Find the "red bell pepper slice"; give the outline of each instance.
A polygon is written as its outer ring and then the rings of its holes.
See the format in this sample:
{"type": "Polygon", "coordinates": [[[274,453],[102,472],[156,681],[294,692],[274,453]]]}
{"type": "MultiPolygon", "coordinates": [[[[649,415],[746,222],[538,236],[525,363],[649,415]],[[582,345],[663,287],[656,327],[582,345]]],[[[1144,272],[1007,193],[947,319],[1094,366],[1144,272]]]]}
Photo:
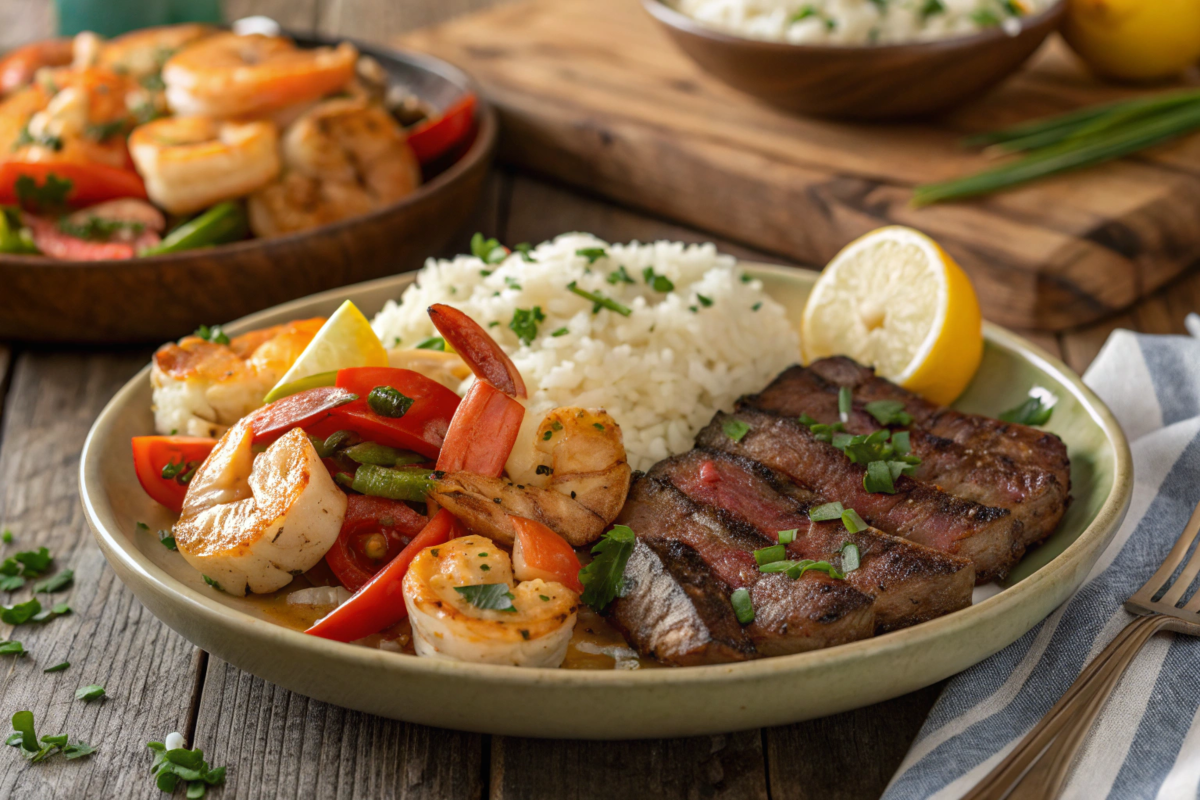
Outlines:
{"type": "Polygon", "coordinates": [[[325,437],[341,429],[348,429],[368,440],[392,447],[413,451],[436,460],[461,399],[450,389],[412,370],[382,367],[360,367],[339,370],[335,384],[339,389],[357,394],[359,399],[336,408],[328,419],[306,430],[316,436],[325,437]],[[413,400],[413,404],[402,417],[394,418],[378,415],[371,410],[367,399],[371,390],[379,386],[390,386],[413,400]]]}
{"type": "Polygon", "coordinates": [[[271,403],[253,413],[251,424],[254,432],[254,444],[272,441],[287,432],[298,427],[308,431],[330,416],[334,410],[356,400],[354,393],[340,387],[319,387],[294,394],[271,403]]]}
{"type": "Polygon", "coordinates": [[[509,516],[515,532],[513,555],[514,576],[521,581],[539,578],[560,583],[581,595],[584,588],[578,577],[581,566],[577,555],[571,545],[550,528],[534,520],[513,516],[509,516]]]}
{"type": "Polygon", "coordinates": [[[519,398],[527,397],[526,387],[520,374],[511,360],[484,328],[463,312],[445,304],[435,304],[428,309],[428,314],[437,329],[479,379],[486,381],[506,394],[519,398]]]}
{"type": "Polygon", "coordinates": [[[475,381],[454,416],[437,461],[436,469],[443,472],[464,471],[491,477],[500,477],[519,433],[525,410],[520,403],[483,381],[475,381]]]}
{"type": "Polygon", "coordinates": [[[438,117],[427,120],[417,125],[409,134],[407,140],[419,162],[424,164],[433,160],[447,152],[466,137],[473,128],[475,108],[477,104],[476,94],[468,93],[448,108],[438,117]]]}
{"type": "Polygon", "coordinates": [[[402,502],[377,497],[350,494],[343,524],[337,540],[325,556],[325,560],[343,586],[352,592],[358,591],[381,569],[398,555],[424,527],[428,522],[427,518],[419,514],[402,502]],[[371,536],[382,535],[387,550],[375,559],[369,556],[365,548],[371,536]]]}
{"type": "Polygon", "coordinates": [[[131,439],[135,471],[140,484],[150,497],[178,515],[181,511],[191,475],[207,458],[217,443],[217,439],[183,436],[138,436],[131,439]],[[174,474],[170,477],[163,477],[163,469],[172,464],[174,474]]]}
{"type": "Polygon", "coordinates": [[[402,590],[402,581],[415,557],[425,548],[444,543],[453,536],[462,535],[461,523],[443,508],[434,516],[420,533],[403,550],[352,597],[329,614],[316,622],[306,633],[335,641],[350,642],[381,631],[399,622],[407,616],[402,590]]]}
{"type": "Polygon", "coordinates": [[[17,202],[16,183],[23,176],[29,176],[39,186],[44,185],[49,174],[72,183],[71,188],[67,192],[66,201],[73,205],[85,206],[111,199],[126,197],[146,199],[147,195],[143,181],[134,171],[93,162],[25,162],[10,161],[0,164],[0,203],[12,204],[17,202]]]}

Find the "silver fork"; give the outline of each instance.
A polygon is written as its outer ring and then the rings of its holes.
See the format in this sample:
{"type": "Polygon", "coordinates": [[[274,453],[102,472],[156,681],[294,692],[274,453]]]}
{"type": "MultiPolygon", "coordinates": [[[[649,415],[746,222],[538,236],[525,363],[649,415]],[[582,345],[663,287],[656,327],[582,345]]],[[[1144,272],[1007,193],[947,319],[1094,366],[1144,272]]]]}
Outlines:
{"type": "Polygon", "coordinates": [[[1059,795],[1069,775],[1071,764],[1092,725],[1123,674],[1145,644],[1155,633],[1164,630],[1200,637],[1200,589],[1183,607],[1178,605],[1200,572],[1200,547],[1196,548],[1176,580],[1170,581],[1200,532],[1200,507],[1198,503],[1181,535],[1157,571],[1125,604],[1126,610],[1137,615],[1083,671],[1063,696],[1000,763],[965,796],[964,800],[1050,800],[1059,795]]]}

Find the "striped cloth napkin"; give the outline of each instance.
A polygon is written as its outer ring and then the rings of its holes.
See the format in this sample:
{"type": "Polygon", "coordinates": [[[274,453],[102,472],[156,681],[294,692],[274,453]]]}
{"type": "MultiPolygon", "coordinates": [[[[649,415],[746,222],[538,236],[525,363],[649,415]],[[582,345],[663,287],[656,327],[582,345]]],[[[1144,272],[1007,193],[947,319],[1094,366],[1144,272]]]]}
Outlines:
{"type": "MultiPolygon", "coordinates": [[[[1081,671],[1133,618],[1121,605],[1156,569],[1182,531],[1200,496],[1200,317],[1192,313],[1186,323],[1193,336],[1153,336],[1119,330],[1113,333],[1083,379],[1108,404],[1130,440],[1135,468],[1135,483],[1130,509],[1122,528],[1079,590],[1045,620],[1008,648],[950,680],[885,794],[884,800],[950,800],[961,797],[996,765],[1065,692],[1081,671]]],[[[1129,669],[1089,735],[1063,796],[1080,800],[1105,798],[1167,800],[1200,797],[1200,640],[1168,633],[1154,636],[1129,669]]]]}

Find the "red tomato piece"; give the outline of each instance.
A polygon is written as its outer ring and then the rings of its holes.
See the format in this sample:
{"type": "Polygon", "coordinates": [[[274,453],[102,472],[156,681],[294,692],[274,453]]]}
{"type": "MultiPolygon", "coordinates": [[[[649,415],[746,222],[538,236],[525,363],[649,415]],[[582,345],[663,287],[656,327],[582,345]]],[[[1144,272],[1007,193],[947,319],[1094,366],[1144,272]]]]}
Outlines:
{"type": "Polygon", "coordinates": [[[477,381],[472,386],[453,417],[436,465],[437,470],[445,472],[464,471],[491,477],[500,477],[519,433],[525,410],[520,403],[483,381],[477,381]]]}
{"type": "Polygon", "coordinates": [[[584,588],[578,577],[579,572],[582,567],[574,550],[569,543],[551,529],[535,520],[509,515],[516,535],[513,552],[514,576],[521,581],[537,578],[558,582],[582,595],[584,588]]]}
{"type": "Polygon", "coordinates": [[[144,183],[135,171],[93,162],[23,162],[9,161],[0,164],[0,203],[13,203],[17,202],[16,183],[21,176],[29,176],[39,186],[45,185],[47,176],[53,175],[59,179],[70,181],[72,185],[67,194],[67,202],[73,205],[85,206],[111,199],[124,197],[147,198],[144,183]]]}
{"type": "Polygon", "coordinates": [[[347,508],[342,528],[336,541],[325,557],[327,563],[344,587],[353,592],[358,591],[381,569],[399,554],[429,521],[402,502],[376,497],[353,494],[348,497],[347,508]],[[371,548],[379,549],[379,554],[372,558],[371,548]]]}
{"type": "Polygon", "coordinates": [[[309,429],[314,435],[325,437],[341,429],[348,429],[368,440],[392,447],[414,451],[433,460],[437,458],[461,399],[454,392],[415,371],[382,367],[362,367],[339,370],[336,382],[337,388],[357,394],[359,399],[338,407],[328,419],[309,429]],[[389,386],[413,400],[413,404],[402,417],[394,418],[378,415],[371,410],[367,400],[371,390],[379,386],[389,386]]]}
{"type": "Polygon", "coordinates": [[[312,626],[305,633],[342,642],[350,642],[383,630],[407,617],[402,591],[402,581],[414,558],[425,548],[444,543],[454,536],[462,535],[461,523],[446,510],[442,508],[406,547],[351,598],[312,626]]]}
{"type": "Polygon", "coordinates": [[[460,310],[444,304],[435,304],[428,309],[430,318],[437,329],[479,379],[486,381],[499,390],[511,396],[521,398],[527,397],[526,387],[520,374],[511,360],[485,329],[460,310]]]}
{"type": "Polygon", "coordinates": [[[151,498],[177,514],[181,512],[190,476],[205,460],[217,444],[217,440],[203,437],[173,436],[141,436],[132,438],[132,449],[136,475],[142,487],[151,498]],[[175,476],[163,478],[163,469],[169,465],[174,465],[175,476]]]}
{"type": "Polygon", "coordinates": [[[294,394],[271,403],[254,412],[251,423],[254,434],[254,444],[273,440],[296,427],[308,430],[329,417],[333,410],[357,400],[352,392],[338,387],[319,387],[294,394]]]}
{"type": "Polygon", "coordinates": [[[468,93],[443,112],[441,116],[422,122],[408,134],[407,141],[419,161],[423,164],[431,161],[447,152],[469,135],[474,125],[474,114],[477,101],[475,93],[468,93]]]}

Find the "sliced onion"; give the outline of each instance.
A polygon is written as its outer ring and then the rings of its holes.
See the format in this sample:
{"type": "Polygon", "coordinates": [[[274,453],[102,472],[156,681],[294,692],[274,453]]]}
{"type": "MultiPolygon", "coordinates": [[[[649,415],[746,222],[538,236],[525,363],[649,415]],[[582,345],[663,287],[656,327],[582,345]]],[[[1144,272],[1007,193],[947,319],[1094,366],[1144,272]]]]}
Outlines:
{"type": "Polygon", "coordinates": [[[342,604],[352,596],[351,592],[341,586],[318,586],[298,590],[287,594],[287,605],[336,606],[342,604]]]}

